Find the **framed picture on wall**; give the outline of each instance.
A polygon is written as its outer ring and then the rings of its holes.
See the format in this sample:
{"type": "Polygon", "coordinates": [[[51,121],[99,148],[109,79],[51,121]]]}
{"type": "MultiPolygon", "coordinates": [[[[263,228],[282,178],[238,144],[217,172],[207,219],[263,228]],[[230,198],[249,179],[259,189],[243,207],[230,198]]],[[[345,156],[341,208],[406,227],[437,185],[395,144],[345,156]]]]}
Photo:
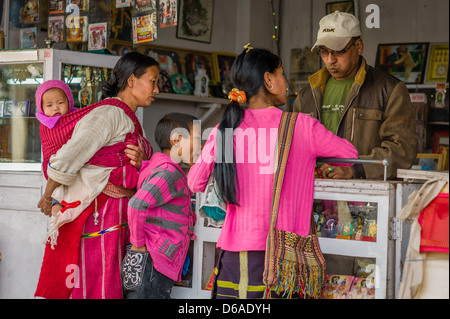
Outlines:
{"type": "Polygon", "coordinates": [[[13,111],[12,112],[14,116],[28,116],[29,112],[29,101],[27,100],[22,100],[16,102],[13,107],[13,111]]]}
{"type": "Polygon", "coordinates": [[[5,100],[3,105],[3,117],[11,117],[13,113],[13,109],[15,105],[15,100],[5,100]]]}
{"type": "Polygon", "coordinates": [[[133,46],[132,42],[130,41],[114,40],[110,39],[107,44],[107,46],[108,50],[117,55],[122,56],[130,52],[135,52],[136,50],[133,46]]]}
{"type": "Polygon", "coordinates": [[[433,153],[438,153],[439,148],[441,145],[448,146],[449,146],[449,133],[448,131],[446,132],[437,132],[434,134],[434,138],[433,149],[432,148],[433,153]]]}
{"type": "Polygon", "coordinates": [[[173,74],[171,78],[171,82],[173,91],[177,94],[189,95],[191,93],[192,87],[188,80],[184,75],[180,74],[173,74]]]}
{"type": "Polygon", "coordinates": [[[376,63],[375,67],[396,77],[407,84],[420,84],[424,81],[426,66],[428,49],[429,43],[399,43],[397,44],[379,44],[377,54],[376,63]]]}
{"type": "Polygon", "coordinates": [[[213,60],[215,72],[215,81],[221,83],[223,93],[227,96],[229,92],[230,92],[232,88],[231,73],[231,68],[237,56],[238,55],[230,53],[214,52],[213,55],[213,60]]]}
{"type": "Polygon", "coordinates": [[[309,85],[309,77],[316,72],[321,68],[321,59],[315,52],[311,52],[311,47],[306,47],[302,49],[298,48],[291,49],[290,70],[289,87],[293,95],[294,94],[300,92],[305,86],[309,85]]]}
{"type": "Polygon", "coordinates": [[[138,47],[138,52],[142,53],[155,59],[159,63],[160,73],[161,74],[158,86],[161,92],[168,93],[172,93],[174,92],[172,87],[171,78],[174,74],[182,74],[183,70],[181,60],[182,56],[182,52],[174,48],[153,47],[145,46],[138,47]]]}
{"type": "Polygon", "coordinates": [[[449,67],[449,43],[445,44],[431,44],[430,46],[428,62],[426,76],[426,83],[434,83],[447,82],[449,67]]]}
{"type": "Polygon", "coordinates": [[[356,13],[354,1],[339,1],[335,2],[330,2],[326,3],[326,13],[327,15],[337,11],[353,14],[353,15],[358,16],[354,13],[356,13]]]}
{"type": "Polygon", "coordinates": [[[177,27],[177,38],[207,43],[211,43],[214,8],[214,0],[179,0],[179,13],[178,15],[179,19],[177,27]]]}
{"type": "Polygon", "coordinates": [[[195,51],[185,52],[184,59],[185,63],[184,74],[194,88],[195,86],[195,77],[197,70],[201,68],[205,69],[210,81],[216,78],[216,75],[214,70],[213,55],[212,53],[206,52],[195,51]]]}
{"type": "Polygon", "coordinates": [[[5,100],[0,100],[0,117],[3,117],[4,108],[5,100]]]}

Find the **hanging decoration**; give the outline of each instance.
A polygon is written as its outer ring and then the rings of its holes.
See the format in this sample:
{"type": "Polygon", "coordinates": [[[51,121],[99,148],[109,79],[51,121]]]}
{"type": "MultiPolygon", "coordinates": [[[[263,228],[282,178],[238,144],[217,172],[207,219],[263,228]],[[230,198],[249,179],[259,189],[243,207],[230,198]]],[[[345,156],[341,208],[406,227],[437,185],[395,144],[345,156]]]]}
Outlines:
{"type": "Polygon", "coordinates": [[[277,0],[269,0],[269,1],[271,5],[272,12],[273,26],[273,33],[272,37],[275,42],[276,42],[277,50],[278,55],[280,55],[280,22],[281,13],[280,15],[281,7],[281,1],[283,0],[278,0],[278,11],[276,4],[277,0]]]}
{"type": "Polygon", "coordinates": [[[160,22],[159,27],[162,28],[168,27],[177,26],[177,1],[175,0],[160,0],[159,6],[160,6],[159,12],[160,16],[160,22]]]}
{"type": "Polygon", "coordinates": [[[150,41],[154,41],[157,37],[157,7],[156,0],[151,0],[141,4],[135,3],[134,8],[136,15],[132,19],[133,44],[137,44],[150,41]]]}

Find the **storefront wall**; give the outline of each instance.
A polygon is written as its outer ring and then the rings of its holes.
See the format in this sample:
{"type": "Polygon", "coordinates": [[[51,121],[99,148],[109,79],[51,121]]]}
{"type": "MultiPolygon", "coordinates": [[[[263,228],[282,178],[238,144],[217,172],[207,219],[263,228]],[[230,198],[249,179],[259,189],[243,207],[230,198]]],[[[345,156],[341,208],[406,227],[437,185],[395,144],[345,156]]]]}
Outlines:
{"type": "MultiPolygon", "coordinates": [[[[47,219],[35,208],[41,192],[41,177],[39,173],[16,173],[0,172],[0,250],[3,254],[3,259],[0,263],[0,298],[33,298],[43,253],[47,219]]],[[[442,0],[355,0],[362,25],[362,34],[365,44],[365,56],[370,65],[374,65],[378,43],[421,42],[449,42],[449,1],[442,0]],[[371,4],[377,4],[380,10],[380,28],[368,29],[364,22],[368,14],[365,8],[371,4]]],[[[277,46],[272,37],[274,30],[270,1],[258,0],[215,0],[213,31],[211,44],[183,40],[176,37],[176,28],[160,29],[155,45],[175,47],[197,50],[241,53],[243,45],[250,42],[253,47],[263,47],[276,52],[277,46]]],[[[329,0],[284,0],[281,12],[277,12],[280,18],[280,51],[287,77],[289,78],[291,49],[298,48],[311,47],[315,40],[319,21],[325,13],[325,5],[329,0]]],[[[175,111],[189,113],[201,117],[207,109],[197,103],[188,103],[181,101],[159,101],[145,111],[142,118],[146,134],[153,143],[153,134],[157,119],[167,113],[175,111]]],[[[219,119],[224,107],[220,105],[212,116],[208,117],[203,129],[215,125],[219,119]]],[[[7,36],[9,48],[17,48],[17,30],[13,30],[7,36]]],[[[42,41],[38,46],[43,47],[42,41]]]]}

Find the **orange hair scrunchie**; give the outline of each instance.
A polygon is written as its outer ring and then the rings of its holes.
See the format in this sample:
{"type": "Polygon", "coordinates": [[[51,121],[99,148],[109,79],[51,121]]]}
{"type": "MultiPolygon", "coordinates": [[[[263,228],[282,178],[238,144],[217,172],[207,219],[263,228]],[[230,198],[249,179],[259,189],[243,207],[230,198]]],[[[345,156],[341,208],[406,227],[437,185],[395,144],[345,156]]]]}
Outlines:
{"type": "Polygon", "coordinates": [[[235,101],[241,104],[247,101],[246,95],[245,92],[239,90],[235,88],[229,93],[228,98],[229,98],[231,103],[231,101],[235,101]]]}

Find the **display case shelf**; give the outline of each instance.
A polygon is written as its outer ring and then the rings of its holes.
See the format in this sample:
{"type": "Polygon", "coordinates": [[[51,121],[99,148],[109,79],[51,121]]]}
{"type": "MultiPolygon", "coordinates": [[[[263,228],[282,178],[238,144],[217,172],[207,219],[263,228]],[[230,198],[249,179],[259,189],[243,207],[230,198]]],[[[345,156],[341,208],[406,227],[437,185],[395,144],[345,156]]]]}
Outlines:
{"type": "MultiPolygon", "coordinates": [[[[362,241],[337,238],[319,237],[320,248],[328,260],[339,258],[350,261],[359,260],[371,261],[369,266],[375,285],[375,299],[389,299],[395,297],[395,287],[401,268],[398,264],[400,263],[401,245],[395,243],[401,241],[401,236],[393,235],[392,222],[403,206],[409,194],[420,187],[420,184],[411,184],[407,182],[386,182],[367,180],[339,180],[315,179],[314,200],[376,203],[377,211],[377,228],[376,241],[362,241]]],[[[217,258],[217,252],[211,248],[212,244],[217,242],[221,228],[205,227],[204,218],[200,216],[197,206],[196,211],[198,216],[194,231],[197,237],[194,241],[194,264],[193,285],[192,289],[180,288],[175,287],[172,294],[172,298],[210,298],[211,292],[203,288],[205,279],[210,274],[211,266],[217,258]]],[[[327,269],[331,270],[340,268],[332,265],[327,265],[327,269]]],[[[327,273],[335,275],[343,275],[336,273],[327,273]]],[[[356,274],[346,274],[354,277],[356,274]]],[[[349,264],[347,268],[353,268],[349,264]]]]}

